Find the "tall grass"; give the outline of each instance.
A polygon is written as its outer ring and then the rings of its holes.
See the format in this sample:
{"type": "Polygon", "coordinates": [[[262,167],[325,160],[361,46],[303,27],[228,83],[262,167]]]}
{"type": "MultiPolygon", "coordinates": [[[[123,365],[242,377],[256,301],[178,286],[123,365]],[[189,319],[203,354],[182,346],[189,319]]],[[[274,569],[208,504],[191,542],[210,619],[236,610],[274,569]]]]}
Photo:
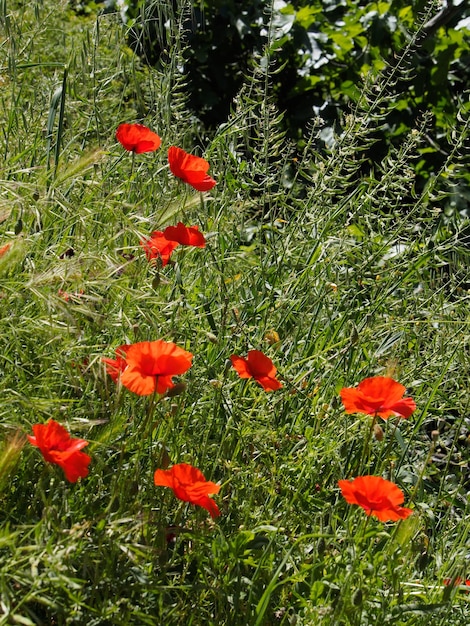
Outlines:
{"type": "Polygon", "coordinates": [[[379,76],[374,98],[368,86],[327,153],[317,150],[319,128],[313,127],[301,154],[286,140],[269,95],[271,76],[260,66],[248,77],[228,120],[213,137],[206,136],[184,108],[184,79],[178,42],[167,63],[156,69],[143,66],[126,46],[126,32],[117,14],[76,17],[67,4],[1,2],[1,88],[0,245],[13,244],[0,259],[1,449],[0,582],[1,624],[186,624],[191,625],[300,624],[465,624],[469,618],[466,591],[443,580],[468,577],[468,374],[469,370],[468,249],[461,235],[469,224],[439,210],[464,162],[468,136],[468,112],[455,121],[455,152],[422,193],[414,188],[413,166],[426,132],[425,118],[377,170],[368,169],[365,154],[380,119],[390,73],[379,76]],[[185,393],[156,402],[116,386],[106,373],[100,357],[112,357],[118,345],[163,338],[195,353],[185,393]],[[369,416],[345,414],[338,392],[376,374],[402,381],[419,408],[408,420],[380,422],[384,435],[371,436],[369,416]],[[399,484],[414,515],[399,523],[382,523],[346,503],[339,493],[337,480],[367,474],[381,475],[399,484]],[[75,436],[89,440],[90,475],[73,485],[25,439],[33,426],[54,418],[75,436]],[[153,484],[154,469],[189,462],[222,487],[216,499],[223,514],[216,520],[153,484]],[[198,225],[207,238],[206,249],[177,249],[170,264],[159,271],[148,263],[139,240],[179,220],[198,225]],[[165,152],[171,144],[208,157],[217,185],[210,193],[199,194],[169,174],[165,152]],[[228,358],[251,349],[263,350],[275,362],[284,388],[268,394],[252,380],[239,380],[228,358]],[[130,156],[114,139],[117,124],[138,121],[159,133],[164,141],[158,153],[130,156]]]}

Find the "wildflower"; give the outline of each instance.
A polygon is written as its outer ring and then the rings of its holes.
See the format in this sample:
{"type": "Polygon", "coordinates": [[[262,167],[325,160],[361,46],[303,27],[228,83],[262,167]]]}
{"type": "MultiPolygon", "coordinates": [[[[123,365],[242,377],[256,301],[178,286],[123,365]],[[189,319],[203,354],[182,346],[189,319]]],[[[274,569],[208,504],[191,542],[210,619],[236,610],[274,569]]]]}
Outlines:
{"type": "Polygon", "coordinates": [[[460,577],[456,577],[455,579],[451,578],[447,578],[443,579],[443,584],[446,586],[463,586],[470,587],[470,579],[463,579],[460,577]]]}
{"type": "Polygon", "coordinates": [[[276,390],[282,387],[281,382],[276,377],[276,368],[270,358],[265,355],[261,352],[257,350],[249,350],[246,359],[233,354],[230,358],[233,366],[241,378],[253,378],[267,391],[276,390]]]}
{"type": "Polygon", "coordinates": [[[202,507],[208,511],[213,519],[220,515],[220,511],[216,503],[208,496],[211,494],[216,494],[220,491],[220,486],[210,481],[206,481],[204,476],[200,470],[188,464],[183,463],[181,464],[173,465],[169,470],[163,470],[159,469],[155,471],[154,478],[155,485],[168,487],[172,489],[176,497],[182,500],[202,507]]]}
{"type": "Polygon", "coordinates": [[[145,249],[146,256],[149,261],[153,259],[159,259],[163,267],[168,264],[172,253],[178,245],[178,242],[167,239],[162,231],[154,231],[149,239],[143,240],[140,241],[140,245],[145,249]]]}
{"type": "Polygon", "coordinates": [[[106,371],[110,376],[114,382],[117,382],[121,374],[127,367],[126,356],[127,351],[130,347],[130,345],[120,345],[116,350],[116,359],[109,359],[111,358],[102,357],[102,361],[106,367],[106,371]]]}
{"type": "Polygon", "coordinates": [[[163,236],[168,240],[172,242],[176,242],[180,244],[203,248],[205,247],[206,243],[204,235],[199,231],[198,226],[187,227],[182,222],[178,222],[177,226],[168,226],[163,232],[163,236]]]}
{"type": "Polygon", "coordinates": [[[10,243],[8,243],[1,247],[0,248],[0,257],[4,256],[9,250],[10,249],[12,244],[10,243]]]}
{"type": "Polygon", "coordinates": [[[364,379],[356,388],[343,388],[340,392],[341,398],[345,408],[346,413],[361,413],[380,416],[384,419],[397,415],[407,419],[415,410],[416,405],[412,398],[404,398],[402,397],[406,390],[404,386],[400,384],[391,378],[378,376],[364,379]]]}
{"type": "Polygon", "coordinates": [[[156,151],[161,145],[161,138],[155,133],[145,126],[140,124],[129,124],[125,123],[120,125],[116,132],[116,138],[126,150],[139,154],[140,153],[156,151]]]}
{"type": "Polygon", "coordinates": [[[406,518],[413,513],[411,509],[400,506],[404,501],[404,495],[401,489],[395,484],[378,476],[363,476],[355,478],[352,481],[344,480],[337,481],[343,496],[349,504],[356,504],[363,508],[368,516],[373,515],[382,521],[395,521],[406,518]]]}
{"type": "Polygon", "coordinates": [[[207,173],[209,169],[210,165],[205,159],[189,154],[182,149],[175,146],[171,146],[168,151],[168,159],[171,172],[176,176],[192,186],[192,187],[201,192],[210,190],[216,185],[216,181],[210,177],[207,173]]]}
{"type": "Polygon", "coordinates": [[[39,448],[44,458],[47,462],[54,463],[62,468],[68,481],[74,483],[81,477],[86,477],[89,471],[88,466],[91,460],[90,456],[80,450],[89,444],[84,439],[72,438],[64,427],[52,419],[45,424],[40,424],[32,425],[34,436],[27,435],[31,444],[39,448]]]}
{"type": "Polygon", "coordinates": [[[137,395],[149,395],[155,392],[162,394],[174,386],[171,377],[184,373],[190,368],[193,355],[171,342],[159,340],[151,342],[147,341],[126,346],[125,355],[126,367],[121,370],[121,384],[137,395]]]}

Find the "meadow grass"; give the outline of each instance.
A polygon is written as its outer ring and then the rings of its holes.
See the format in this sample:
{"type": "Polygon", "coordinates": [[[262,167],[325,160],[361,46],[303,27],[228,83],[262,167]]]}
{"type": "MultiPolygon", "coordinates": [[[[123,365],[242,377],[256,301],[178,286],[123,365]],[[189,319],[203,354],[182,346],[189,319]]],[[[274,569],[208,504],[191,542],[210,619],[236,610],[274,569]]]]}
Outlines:
{"type": "Polygon", "coordinates": [[[126,45],[126,32],[117,14],[77,17],[65,3],[0,3],[1,48],[0,245],[12,244],[0,260],[1,447],[0,454],[0,624],[174,625],[446,625],[470,622],[469,600],[462,585],[445,585],[443,580],[468,577],[470,511],[468,501],[469,392],[468,246],[461,236],[468,223],[449,208],[468,140],[468,111],[456,123],[453,154],[424,190],[416,189],[412,165],[419,156],[426,120],[374,170],[367,168],[364,155],[381,120],[388,79],[386,72],[365,88],[328,152],[317,150],[319,128],[313,126],[301,153],[282,134],[279,114],[269,102],[270,75],[261,64],[246,81],[228,122],[208,137],[184,106],[184,78],[178,46],[160,68],[143,67],[126,45]],[[116,346],[158,339],[172,341],[195,355],[182,395],[139,397],[111,380],[100,358],[114,356],[116,346]],[[338,392],[372,376],[389,376],[403,383],[419,407],[408,420],[382,420],[373,437],[371,416],[345,414],[338,392]],[[90,474],[73,485],[26,440],[34,425],[52,418],[89,443],[90,474]],[[401,522],[383,523],[344,501],[337,480],[369,474],[383,476],[399,485],[413,514],[401,522]],[[152,483],[155,469],[183,462],[194,465],[222,488],[215,498],[222,514],[216,519],[152,483]],[[178,248],[167,266],[159,270],[147,261],[139,240],[177,221],[198,226],[208,239],[206,249],[178,248]],[[170,144],[207,157],[218,186],[202,195],[170,174],[166,154],[170,144]],[[267,394],[254,380],[239,379],[228,358],[252,349],[264,351],[276,365],[283,388],[267,394]],[[162,147],[152,154],[130,155],[115,141],[118,124],[139,121],[162,136],[162,147]]]}

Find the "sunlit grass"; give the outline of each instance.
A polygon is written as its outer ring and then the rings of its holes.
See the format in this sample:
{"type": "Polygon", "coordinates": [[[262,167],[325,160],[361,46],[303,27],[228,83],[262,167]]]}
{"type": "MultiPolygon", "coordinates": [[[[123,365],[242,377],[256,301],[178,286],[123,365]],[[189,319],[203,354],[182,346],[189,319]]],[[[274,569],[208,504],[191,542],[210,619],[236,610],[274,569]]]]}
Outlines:
{"type": "MultiPolygon", "coordinates": [[[[124,29],[115,14],[79,19],[66,6],[46,4],[3,6],[2,106],[5,125],[0,140],[0,246],[12,244],[0,258],[1,429],[0,476],[1,624],[308,624],[449,624],[469,621],[465,589],[443,584],[445,578],[468,576],[468,251],[446,225],[431,187],[416,198],[409,162],[420,141],[421,128],[384,165],[381,178],[359,176],[361,148],[368,139],[367,108],[352,115],[329,154],[316,154],[314,130],[301,158],[284,139],[262,75],[248,80],[229,122],[212,137],[205,137],[182,107],[178,50],[165,68],[143,68],[125,45],[124,29]],[[187,386],[183,394],[158,398],[138,396],[110,380],[100,359],[114,357],[117,346],[160,339],[173,342],[195,355],[192,366],[181,378],[187,386]],[[371,416],[345,414],[338,392],[372,376],[388,376],[403,383],[418,409],[406,420],[379,421],[382,433],[371,430],[371,416]],[[398,484],[414,514],[399,523],[383,523],[344,502],[337,481],[365,474],[379,475],[398,484]],[[53,419],[64,425],[73,437],[86,439],[92,460],[89,475],[73,485],[25,439],[32,426],[53,419]],[[222,513],[217,519],[153,483],[155,469],[189,462],[222,487],[214,498],[222,513]],[[140,240],[179,221],[199,227],[207,239],[206,249],[179,246],[164,269],[148,262],[140,240]],[[201,195],[170,174],[166,151],[173,144],[208,158],[217,187],[201,195]],[[244,355],[258,349],[274,361],[282,388],[268,393],[253,379],[241,380],[231,365],[230,355],[244,355]],[[146,124],[162,137],[162,147],[152,154],[130,155],[114,138],[119,123],[136,121],[146,124]]],[[[459,161],[458,148],[446,166],[450,173],[459,161]]],[[[462,146],[469,127],[462,121],[458,143],[462,146]]]]}

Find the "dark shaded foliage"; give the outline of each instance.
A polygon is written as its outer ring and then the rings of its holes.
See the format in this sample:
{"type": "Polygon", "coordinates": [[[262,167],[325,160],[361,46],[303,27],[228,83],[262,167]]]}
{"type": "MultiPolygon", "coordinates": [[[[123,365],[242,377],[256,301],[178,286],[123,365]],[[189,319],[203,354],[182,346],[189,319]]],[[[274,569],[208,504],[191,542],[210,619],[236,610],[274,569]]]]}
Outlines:
{"type": "MultiPolygon", "coordinates": [[[[374,133],[375,142],[362,173],[382,162],[391,145],[399,146],[409,132],[427,115],[426,144],[421,146],[412,165],[417,175],[418,192],[443,164],[452,149],[452,132],[470,80],[470,39],[468,35],[469,8],[464,1],[439,8],[438,3],[419,0],[412,2],[375,3],[353,0],[270,2],[259,0],[248,4],[237,0],[206,0],[202,2],[135,2],[131,0],[127,6],[130,46],[147,62],[153,65],[167,62],[177,46],[182,48],[189,106],[208,131],[214,130],[228,118],[233,102],[245,79],[255,67],[269,67],[270,88],[276,105],[284,115],[284,124],[289,136],[301,147],[311,120],[320,118],[324,124],[318,149],[329,147],[334,133],[341,132],[346,114],[354,108],[366,82],[372,91],[380,73],[384,70],[393,74],[398,63],[401,69],[389,84],[386,115],[374,133]]],[[[466,209],[469,203],[464,200],[456,210],[466,209]]]]}

